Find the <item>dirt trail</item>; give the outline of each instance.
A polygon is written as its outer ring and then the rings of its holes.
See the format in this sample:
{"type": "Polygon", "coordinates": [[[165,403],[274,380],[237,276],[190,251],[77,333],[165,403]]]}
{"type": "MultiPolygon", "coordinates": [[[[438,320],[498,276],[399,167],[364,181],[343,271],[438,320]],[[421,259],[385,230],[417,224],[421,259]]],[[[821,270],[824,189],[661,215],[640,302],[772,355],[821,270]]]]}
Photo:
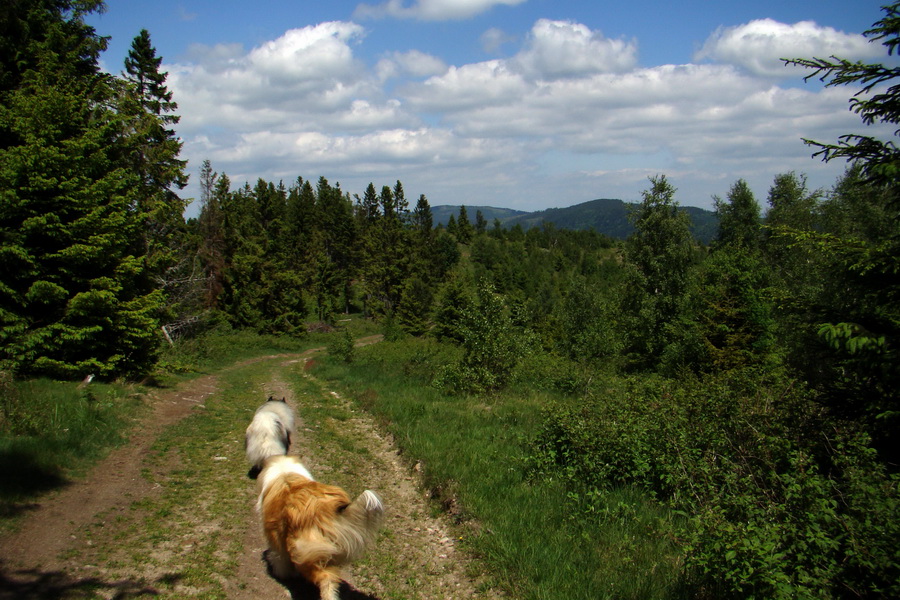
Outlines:
{"type": "MultiPolygon", "coordinates": [[[[117,540],[117,519],[110,515],[124,515],[136,505],[164,494],[164,485],[142,475],[148,467],[146,456],[156,440],[167,429],[200,408],[207,399],[221,391],[220,374],[212,374],[150,396],[148,417],[134,427],[128,444],[112,451],[87,477],[41,499],[25,519],[18,532],[0,539],[0,600],[16,600],[62,598],[162,598],[207,597],[187,585],[173,583],[184,568],[182,555],[159,549],[166,544],[145,542],[146,548],[128,548],[131,553],[153,556],[153,571],[131,572],[85,564],[84,549],[93,543],[89,528],[103,521],[103,540],[117,540]]],[[[327,386],[307,375],[317,394],[342,405],[351,417],[341,421],[342,432],[367,449],[359,479],[376,483],[388,510],[385,531],[371,553],[374,557],[348,569],[340,598],[379,600],[410,598],[429,600],[484,597],[476,580],[469,575],[473,565],[455,546],[451,525],[441,516],[434,516],[414,471],[403,464],[390,440],[381,434],[369,415],[358,411],[327,386]]],[[[231,533],[239,549],[233,557],[226,557],[233,571],[219,577],[225,596],[233,600],[269,598],[317,599],[316,589],[300,581],[286,586],[269,577],[261,557],[265,547],[253,505],[253,486],[246,481],[236,492],[247,505],[231,533]]],[[[343,467],[321,446],[309,448],[310,432],[319,425],[306,422],[304,404],[310,398],[298,398],[280,371],[300,366],[319,349],[300,354],[264,357],[229,367],[234,370],[262,360],[275,362],[265,386],[265,393],[284,397],[297,409],[298,423],[292,453],[298,454],[314,475],[324,481],[343,467]]],[[[111,565],[116,563],[116,550],[91,549],[91,562],[105,559],[111,565]]],[[[200,539],[211,534],[201,520],[185,538],[200,539]]],[[[124,523],[120,537],[126,536],[124,523]]]]}

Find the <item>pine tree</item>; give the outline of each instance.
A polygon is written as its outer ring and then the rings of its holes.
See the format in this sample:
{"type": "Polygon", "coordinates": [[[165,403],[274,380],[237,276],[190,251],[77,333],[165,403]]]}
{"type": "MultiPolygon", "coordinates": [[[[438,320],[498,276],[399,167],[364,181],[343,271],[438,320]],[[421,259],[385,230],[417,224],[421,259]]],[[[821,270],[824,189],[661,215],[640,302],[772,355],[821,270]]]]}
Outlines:
{"type": "Polygon", "coordinates": [[[769,209],[765,217],[766,234],[764,238],[763,248],[773,271],[781,281],[785,290],[791,295],[797,297],[808,297],[821,282],[811,266],[820,262],[820,258],[806,249],[795,246],[792,238],[795,232],[809,232],[816,229],[817,214],[821,191],[808,191],[805,176],[791,172],[777,175],[770,189],[768,197],[769,209]]]}
{"type": "Polygon", "coordinates": [[[398,203],[398,193],[402,206],[406,205],[399,180],[394,190],[384,185],[380,195],[381,217],[368,228],[363,239],[364,256],[362,267],[367,311],[381,315],[392,316],[400,300],[404,282],[410,272],[409,233],[404,226],[398,203]]]}
{"type": "Polygon", "coordinates": [[[159,70],[163,58],[157,57],[148,32],[144,28],[134,40],[125,63],[124,81],[128,84],[122,100],[123,112],[132,118],[132,130],[129,135],[129,160],[140,178],[139,209],[147,214],[149,243],[171,235],[183,224],[184,201],[178,197],[176,191],[184,188],[188,179],[185,169],[186,161],[178,159],[183,144],[172,128],[181,118],[172,112],[178,108],[165,84],[168,74],[159,70]]]}
{"type": "Polygon", "coordinates": [[[115,104],[116,85],[112,78],[99,72],[98,57],[106,43],[83,20],[84,15],[103,6],[98,2],[23,2],[0,9],[0,40],[10,31],[17,44],[13,55],[4,54],[0,78],[5,89],[0,96],[0,348],[0,367],[20,373],[82,379],[87,373],[105,377],[136,375],[152,367],[158,345],[157,316],[163,298],[146,274],[141,213],[136,209],[139,180],[122,159],[127,140],[124,117],[106,108],[115,104]]]}
{"type": "Polygon", "coordinates": [[[379,205],[379,200],[374,185],[371,181],[365,190],[363,198],[358,203],[358,209],[363,229],[366,229],[377,221],[381,213],[379,205]]]}
{"type": "Polygon", "coordinates": [[[412,222],[413,229],[421,236],[431,236],[433,232],[433,217],[431,207],[426,197],[423,193],[419,198],[413,213],[412,222]]]}
{"type": "Polygon", "coordinates": [[[730,246],[739,246],[751,250],[756,250],[759,246],[761,234],[761,222],[760,207],[746,182],[741,179],[732,186],[725,201],[716,196],[714,198],[715,211],[719,221],[719,231],[716,239],[717,245],[730,246]]]}
{"type": "Polygon", "coordinates": [[[228,196],[230,192],[230,182],[226,174],[219,175],[213,171],[209,160],[205,160],[202,166],[200,175],[201,195],[201,207],[198,220],[199,240],[199,255],[206,273],[206,296],[204,304],[206,308],[218,308],[225,281],[226,253],[223,207],[229,205],[228,196]]]}
{"type": "Polygon", "coordinates": [[[474,234],[474,230],[468,218],[466,207],[463,204],[460,208],[456,222],[456,233],[457,237],[461,243],[466,244],[470,243],[474,234]]]}
{"type": "Polygon", "coordinates": [[[312,253],[314,262],[314,285],[318,287],[317,295],[320,315],[327,315],[329,321],[335,310],[348,311],[351,298],[351,283],[358,271],[357,244],[357,232],[356,223],[353,217],[353,206],[349,196],[344,194],[339,185],[331,186],[324,177],[320,177],[316,187],[316,214],[317,224],[312,253]]]}
{"type": "Polygon", "coordinates": [[[476,210],[476,221],[475,230],[478,235],[486,233],[487,229],[487,222],[481,210],[476,210]]]}
{"type": "Polygon", "coordinates": [[[625,260],[631,269],[632,277],[627,293],[623,297],[623,310],[629,319],[629,345],[638,361],[650,364],[661,355],[666,343],[666,328],[678,315],[679,305],[687,285],[689,272],[697,257],[691,234],[689,218],[674,199],[675,189],[663,175],[650,178],[651,188],[642,192],[643,200],[630,215],[636,231],[625,241],[625,260]]]}
{"type": "Polygon", "coordinates": [[[285,236],[285,243],[287,256],[286,261],[287,268],[298,273],[301,279],[309,275],[308,260],[308,252],[312,235],[316,226],[316,202],[315,193],[310,182],[299,177],[288,193],[286,213],[285,236]]]}
{"type": "Polygon", "coordinates": [[[246,183],[242,188],[229,194],[227,198],[227,204],[223,205],[224,223],[224,237],[227,259],[223,290],[223,308],[234,326],[245,327],[259,331],[264,328],[264,290],[260,284],[262,280],[265,261],[265,237],[260,224],[262,219],[253,189],[246,183]]]}
{"type": "Polygon", "coordinates": [[[119,100],[120,112],[127,120],[129,127],[126,138],[125,161],[139,176],[136,206],[144,221],[143,233],[149,275],[162,287],[168,298],[164,320],[173,324],[183,320],[195,307],[184,300],[193,296],[192,289],[199,284],[193,274],[194,264],[187,247],[186,232],[183,214],[186,204],[177,194],[187,184],[186,161],[179,159],[182,143],[172,128],[180,119],[173,112],[178,108],[165,84],[167,73],[160,71],[162,57],[157,57],[148,32],[144,28],[134,39],[124,64],[123,85],[119,100]]]}
{"type": "Polygon", "coordinates": [[[393,189],[393,197],[395,209],[400,223],[406,225],[409,220],[409,211],[408,202],[405,197],[405,193],[401,182],[397,180],[393,189]]]}

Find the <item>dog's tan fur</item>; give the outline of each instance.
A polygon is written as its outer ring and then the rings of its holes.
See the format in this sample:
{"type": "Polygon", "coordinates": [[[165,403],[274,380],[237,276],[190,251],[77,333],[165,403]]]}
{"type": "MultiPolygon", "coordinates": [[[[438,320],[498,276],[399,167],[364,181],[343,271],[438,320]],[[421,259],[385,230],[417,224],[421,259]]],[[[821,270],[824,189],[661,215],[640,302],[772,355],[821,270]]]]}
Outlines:
{"type": "Polygon", "coordinates": [[[269,546],[268,559],[275,576],[285,580],[296,572],[319,587],[322,600],[337,600],[341,576],[341,567],[360,556],[377,532],[383,517],[383,504],[374,492],[366,490],[353,502],[342,488],[315,481],[295,456],[275,456],[266,460],[259,478],[259,494],[258,507],[262,516],[264,534],[269,546]]]}

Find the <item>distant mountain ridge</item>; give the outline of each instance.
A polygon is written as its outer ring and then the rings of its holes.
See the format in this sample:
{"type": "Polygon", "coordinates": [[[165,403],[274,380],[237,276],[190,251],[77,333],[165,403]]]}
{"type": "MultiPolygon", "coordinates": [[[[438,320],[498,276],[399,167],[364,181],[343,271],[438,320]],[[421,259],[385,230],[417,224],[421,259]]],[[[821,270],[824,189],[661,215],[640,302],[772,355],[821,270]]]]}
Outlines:
{"type": "MultiPolygon", "coordinates": [[[[637,205],[616,199],[596,199],[565,208],[551,208],[539,211],[529,212],[503,208],[465,205],[468,219],[474,226],[477,212],[481,211],[490,229],[495,221],[497,218],[505,229],[519,225],[526,230],[540,226],[544,223],[551,223],[561,229],[583,230],[592,228],[598,232],[620,240],[627,238],[634,230],[628,219],[628,212],[637,205]]],[[[718,228],[718,221],[714,212],[697,207],[683,206],[680,208],[687,212],[691,221],[691,232],[698,241],[708,244],[715,238],[718,228]]],[[[458,219],[460,205],[441,205],[432,207],[433,223],[446,225],[451,215],[458,219]]]]}

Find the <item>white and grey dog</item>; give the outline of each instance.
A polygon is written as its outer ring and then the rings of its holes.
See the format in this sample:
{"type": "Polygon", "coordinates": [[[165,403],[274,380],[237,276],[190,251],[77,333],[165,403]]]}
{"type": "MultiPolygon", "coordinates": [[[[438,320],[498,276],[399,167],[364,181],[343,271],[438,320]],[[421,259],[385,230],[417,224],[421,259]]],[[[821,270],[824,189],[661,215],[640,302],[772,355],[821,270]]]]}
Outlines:
{"type": "Polygon", "coordinates": [[[268,400],[256,410],[253,420],[246,430],[245,447],[247,459],[251,466],[247,476],[255,480],[263,468],[266,459],[273,456],[286,455],[290,447],[291,435],[294,429],[294,411],[287,405],[285,397],[279,400],[270,396],[268,400]]]}

